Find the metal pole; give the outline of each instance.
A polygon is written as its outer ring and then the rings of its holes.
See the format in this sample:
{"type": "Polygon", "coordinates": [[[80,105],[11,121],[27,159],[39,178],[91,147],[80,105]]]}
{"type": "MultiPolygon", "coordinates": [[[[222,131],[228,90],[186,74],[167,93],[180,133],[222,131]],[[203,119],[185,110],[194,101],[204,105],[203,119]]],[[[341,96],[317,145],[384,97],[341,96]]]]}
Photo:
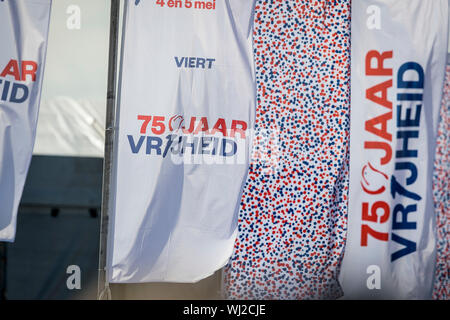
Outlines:
{"type": "Polygon", "coordinates": [[[110,207],[110,190],[112,174],[113,150],[114,131],[115,119],[116,87],[116,80],[119,26],[120,0],[111,0],[110,25],[109,50],[108,73],[107,103],[105,132],[105,145],[103,169],[103,184],[100,233],[99,263],[98,278],[98,300],[111,299],[111,294],[108,281],[106,268],[107,258],[107,245],[110,207]]]}

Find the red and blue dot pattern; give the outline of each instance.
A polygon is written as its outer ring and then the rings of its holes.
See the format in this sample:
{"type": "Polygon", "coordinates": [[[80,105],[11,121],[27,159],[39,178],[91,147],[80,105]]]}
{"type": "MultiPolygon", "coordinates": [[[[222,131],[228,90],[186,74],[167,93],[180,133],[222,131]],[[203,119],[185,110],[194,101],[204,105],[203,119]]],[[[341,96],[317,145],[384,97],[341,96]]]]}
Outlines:
{"type": "Polygon", "coordinates": [[[350,94],[349,90],[350,72],[350,0],[258,0],[255,9],[254,44],[257,90],[256,130],[269,129],[278,134],[277,156],[278,169],[268,173],[258,161],[251,163],[239,210],[238,234],[233,255],[224,271],[224,292],[227,299],[333,299],[342,294],[337,278],[346,240],[348,181],[349,124],[350,94]]]}
{"type": "Polygon", "coordinates": [[[438,129],[438,133],[433,182],[433,191],[437,221],[437,261],[435,277],[435,283],[433,295],[433,299],[445,300],[450,299],[450,235],[449,231],[450,213],[450,174],[449,170],[450,166],[450,66],[447,66],[446,78],[445,83],[442,103],[440,111],[440,121],[438,129]]]}

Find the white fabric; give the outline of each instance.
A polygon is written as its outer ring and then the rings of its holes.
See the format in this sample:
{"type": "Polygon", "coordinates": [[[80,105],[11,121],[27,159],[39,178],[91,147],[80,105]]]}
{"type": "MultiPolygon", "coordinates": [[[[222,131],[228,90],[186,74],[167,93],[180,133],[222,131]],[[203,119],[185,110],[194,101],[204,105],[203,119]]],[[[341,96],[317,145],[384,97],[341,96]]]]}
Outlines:
{"type": "Polygon", "coordinates": [[[31,158],[35,136],[43,75],[50,16],[51,0],[6,0],[0,2],[0,122],[0,241],[14,241],[15,236],[17,211],[31,158]]]}
{"type": "Polygon", "coordinates": [[[236,133],[234,139],[229,129],[224,140],[223,121],[230,130],[234,122],[237,129],[253,129],[255,106],[255,86],[252,43],[253,1],[243,0],[206,1],[210,9],[198,7],[184,8],[169,8],[167,0],[162,8],[156,1],[128,1],[126,7],[120,100],[115,150],[115,179],[112,203],[113,210],[109,232],[108,274],[110,282],[195,282],[208,276],[226,264],[232,252],[237,231],[237,215],[242,187],[249,166],[250,133],[236,133]],[[211,143],[204,150],[212,155],[199,155],[199,140],[203,135],[205,144],[211,143]],[[196,117],[194,124],[199,131],[183,135],[181,128],[189,129],[192,117],[196,117]],[[233,151],[233,141],[238,149],[234,156],[222,156],[221,147],[225,142],[227,153],[233,151]],[[148,127],[140,128],[145,120],[138,120],[139,115],[152,116],[148,127]],[[189,160],[193,148],[187,145],[196,139],[194,160],[189,160]],[[179,146],[184,146],[184,161],[176,154],[179,146]],[[216,132],[203,132],[206,128],[205,118],[211,131],[217,123],[216,132]],[[150,146],[161,144],[160,153],[150,146]],[[181,144],[173,135],[184,136],[181,144]],[[235,164],[219,164],[226,160],[235,164]]]}
{"type": "Polygon", "coordinates": [[[43,99],[40,107],[35,146],[32,154],[39,155],[77,156],[88,157],[103,157],[104,153],[104,143],[105,103],[88,100],[75,99],[65,96],[60,96],[47,100],[43,99]]]}
{"type": "Polygon", "coordinates": [[[437,128],[447,54],[448,14],[448,0],[367,0],[352,2],[351,114],[350,151],[350,174],[348,235],[341,273],[341,281],[346,299],[429,299],[432,292],[436,250],[436,226],[432,194],[432,174],[437,128]],[[384,53],[382,70],[377,56],[384,53]],[[366,232],[370,229],[381,233],[374,236],[366,232]]]}

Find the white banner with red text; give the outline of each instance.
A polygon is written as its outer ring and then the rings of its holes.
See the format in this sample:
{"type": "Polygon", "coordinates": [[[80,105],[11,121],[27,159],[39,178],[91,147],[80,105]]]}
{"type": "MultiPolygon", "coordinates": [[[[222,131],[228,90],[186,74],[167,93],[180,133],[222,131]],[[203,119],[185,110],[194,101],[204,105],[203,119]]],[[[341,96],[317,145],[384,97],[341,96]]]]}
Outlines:
{"type": "Polygon", "coordinates": [[[352,14],[350,172],[348,235],[340,278],[345,297],[351,299],[431,299],[436,258],[436,224],[432,193],[432,174],[440,107],[447,53],[448,21],[448,0],[366,0],[352,2],[352,14]]]}
{"type": "Polygon", "coordinates": [[[47,44],[51,5],[51,0],[1,0],[0,5],[0,163],[0,241],[13,242],[15,238],[17,213],[32,154],[35,139],[47,44]]]}
{"type": "Polygon", "coordinates": [[[255,108],[255,86],[252,39],[254,2],[241,0],[167,1],[126,1],[119,103],[117,117],[112,195],[112,210],[109,228],[107,273],[110,282],[195,282],[212,274],[226,264],[232,252],[237,231],[237,217],[242,189],[248,170],[251,139],[249,132],[253,128],[255,108]]]}

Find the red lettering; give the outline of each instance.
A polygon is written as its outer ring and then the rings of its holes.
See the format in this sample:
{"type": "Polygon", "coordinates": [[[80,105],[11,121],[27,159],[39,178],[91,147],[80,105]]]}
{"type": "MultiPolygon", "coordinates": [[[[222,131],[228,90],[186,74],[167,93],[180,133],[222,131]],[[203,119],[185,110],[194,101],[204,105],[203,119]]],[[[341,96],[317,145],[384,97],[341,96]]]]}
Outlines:
{"type": "Polygon", "coordinates": [[[196,117],[192,117],[190,122],[190,126],[188,130],[187,131],[184,127],[183,129],[184,130],[182,130],[184,134],[191,134],[194,130],[195,123],[196,119],[196,117]]]}
{"type": "Polygon", "coordinates": [[[391,120],[392,118],[392,112],[389,112],[384,114],[368,120],[365,123],[365,130],[374,134],[386,140],[391,141],[392,141],[392,136],[391,134],[387,132],[387,121],[391,120]],[[377,128],[377,125],[381,125],[381,128],[377,128]]]}
{"type": "Polygon", "coordinates": [[[21,80],[20,75],[19,66],[17,60],[10,60],[9,62],[0,75],[0,77],[5,77],[8,75],[13,76],[17,82],[21,80]]]}
{"type": "Polygon", "coordinates": [[[392,157],[392,150],[391,146],[387,143],[383,142],[367,141],[364,144],[364,148],[367,149],[377,149],[384,150],[385,154],[380,160],[381,165],[383,165],[388,164],[392,157]]]}
{"type": "Polygon", "coordinates": [[[235,137],[235,133],[239,133],[240,134],[242,139],[245,139],[246,137],[245,132],[247,129],[247,124],[245,121],[233,120],[232,122],[230,135],[231,137],[235,137]],[[240,128],[236,128],[239,124],[240,128]]]}
{"type": "Polygon", "coordinates": [[[199,124],[198,125],[193,133],[194,134],[198,134],[200,131],[205,132],[208,134],[209,129],[208,122],[206,117],[202,117],[199,124]]]}
{"type": "Polygon", "coordinates": [[[388,220],[390,212],[390,208],[388,204],[382,201],[378,201],[373,204],[369,214],[369,204],[367,203],[363,203],[362,210],[362,220],[374,222],[378,221],[377,209],[382,209],[383,213],[379,218],[379,222],[382,223],[386,222],[388,220]]]}
{"type": "Polygon", "coordinates": [[[381,53],[375,50],[372,50],[367,53],[365,61],[365,67],[366,75],[377,76],[392,76],[392,68],[384,68],[383,64],[385,59],[389,59],[393,57],[393,51],[388,51],[381,53]],[[372,61],[375,57],[376,61],[376,67],[372,69],[372,61]]]}
{"type": "Polygon", "coordinates": [[[382,233],[374,230],[367,225],[365,224],[363,224],[361,230],[361,246],[367,246],[368,240],[368,235],[370,235],[374,237],[376,239],[382,241],[388,241],[388,233],[382,233]]]}
{"type": "Polygon", "coordinates": [[[164,123],[165,117],[161,116],[154,116],[153,118],[152,125],[152,129],[151,129],[153,133],[159,135],[164,133],[165,131],[165,125],[164,123]]]}
{"type": "Polygon", "coordinates": [[[381,105],[390,109],[392,109],[392,102],[390,102],[387,98],[387,91],[391,86],[392,88],[392,79],[391,79],[374,86],[375,87],[368,88],[366,91],[366,98],[377,104],[381,105]],[[379,92],[381,92],[381,97],[375,94],[379,92]]]}
{"type": "Polygon", "coordinates": [[[141,126],[140,133],[142,134],[146,134],[147,128],[148,125],[151,119],[151,116],[139,115],[137,116],[138,120],[142,120],[143,122],[141,126]]]}
{"type": "Polygon", "coordinates": [[[225,138],[227,135],[227,131],[226,126],[225,119],[221,118],[219,118],[215,124],[212,130],[211,131],[211,135],[213,135],[217,132],[221,132],[225,138]]]}
{"type": "Polygon", "coordinates": [[[29,75],[30,75],[33,82],[36,81],[36,74],[38,66],[36,62],[32,61],[22,61],[22,81],[26,81],[26,76],[29,75]]]}

